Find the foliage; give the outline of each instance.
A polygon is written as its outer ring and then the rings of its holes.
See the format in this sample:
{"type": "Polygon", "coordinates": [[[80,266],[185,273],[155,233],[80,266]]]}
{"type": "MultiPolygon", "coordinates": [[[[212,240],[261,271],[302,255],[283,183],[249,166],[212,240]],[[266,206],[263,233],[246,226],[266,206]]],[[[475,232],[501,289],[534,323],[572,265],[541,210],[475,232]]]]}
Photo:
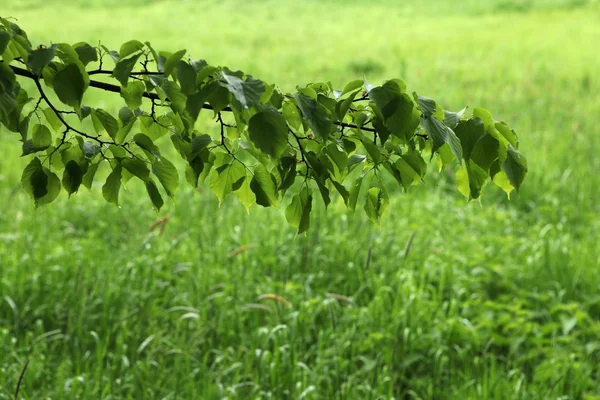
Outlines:
{"type": "Polygon", "coordinates": [[[459,112],[444,110],[432,99],[408,91],[405,82],[399,79],[386,80],[381,86],[373,86],[365,80],[355,80],[336,91],[328,81],[298,87],[295,93],[283,93],[278,87],[237,71],[185,57],[185,49],[176,52],[156,51],[149,42],[127,41],[116,52],[102,45],[95,47],[85,42],[32,46],[25,32],[16,23],[0,18],[0,83],[0,121],[7,129],[20,135],[23,156],[33,156],[22,175],[22,186],[38,206],[54,201],[62,189],[70,196],[78,192],[81,186],[92,187],[101,164],[109,163],[111,170],[102,186],[103,197],[110,203],[119,204],[121,187],[131,179],[141,179],[154,206],[159,211],[164,203],[163,195],[174,197],[180,181],[178,169],[165,155],[163,137],[169,137],[172,146],[186,163],[185,176],[192,187],[209,178],[211,188],[221,202],[232,193],[248,208],[255,203],[264,207],[276,206],[281,196],[291,190],[293,199],[285,214],[288,221],[302,233],[308,229],[313,200],[319,195],[327,207],[333,192],[338,192],[349,209],[354,210],[360,200],[368,217],[377,222],[387,206],[389,189],[380,175],[388,174],[405,190],[422,181],[427,171],[427,161],[435,157],[440,168],[456,160],[461,165],[457,182],[460,192],[470,199],[478,199],[483,187],[489,179],[509,194],[520,187],[527,172],[527,162],[518,149],[518,137],[508,125],[494,119],[488,111],[476,107],[468,118],[464,109],[459,112]],[[84,103],[84,96],[89,87],[119,93],[124,103],[116,115],[84,103]],[[217,137],[196,130],[196,122],[202,110],[210,110],[221,134],[217,137]],[[37,99],[30,96],[20,83],[23,78],[34,81],[37,99]],[[46,91],[50,89],[69,111],[63,111],[46,91]],[[90,120],[96,133],[74,126],[90,120]],[[113,79],[120,85],[94,80],[95,75],[113,79]],[[107,61],[115,64],[111,70],[104,67],[107,61]]]}

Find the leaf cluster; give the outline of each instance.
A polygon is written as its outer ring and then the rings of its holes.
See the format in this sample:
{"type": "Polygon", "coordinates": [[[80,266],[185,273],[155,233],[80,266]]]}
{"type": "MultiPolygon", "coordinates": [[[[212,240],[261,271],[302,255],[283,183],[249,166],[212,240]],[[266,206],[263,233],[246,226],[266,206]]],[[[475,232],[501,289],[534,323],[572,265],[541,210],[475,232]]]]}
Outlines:
{"type": "Polygon", "coordinates": [[[173,52],[155,50],[150,43],[130,40],[117,51],[83,42],[33,47],[25,32],[13,22],[0,17],[0,125],[19,134],[24,156],[32,157],[22,176],[22,186],[38,206],[52,202],[63,189],[70,196],[84,186],[91,189],[100,165],[110,165],[110,171],[101,188],[105,200],[119,205],[120,188],[133,178],[144,183],[151,203],[158,211],[164,204],[163,196],[174,197],[180,182],[180,172],[194,188],[207,179],[220,202],[233,193],[247,209],[256,204],[265,207],[277,206],[286,192],[291,191],[292,200],[285,210],[286,220],[301,233],[308,229],[313,201],[319,196],[327,207],[336,191],[349,209],[354,210],[361,200],[366,215],[378,222],[389,203],[389,194],[381,174],[388,174],[405,190],[423,181],[430,160],[436,156],[439,167],[458,162],[457,182],[460,192],[470,199],[477,199],[488,180],[510,193],[521,186],[527,172],[526,158],[519,152],[517,135],[507,124],[495,120],[488,111],[476,107],[471,115],[442,109],[434,100],[408,91],[404,80],[391,79],[376,87],[364,80],[354,80],[338,90],[328,81],[299,86],[291,93],[284,93],[280,88],[246,74],[190,58],[184,50],[173,52]],[[91,88],[119,93],[124,105],[114,114],[83,102],[85,93],[91,88]],[[209,113],[218,128],[215,133],[199,131],[197,121],[201,113],[209,113]],[[181,171],[164,155],[167,139],[185,163],[185,171],[181,171]],[[37,89],[32,98],[20,84],[21,79],[33,80],[37,89]],[[89,120],[95,132],[87,132],[79,128],[89,120]],[[95,80],[95,74],[106,79],[95,80]]]}

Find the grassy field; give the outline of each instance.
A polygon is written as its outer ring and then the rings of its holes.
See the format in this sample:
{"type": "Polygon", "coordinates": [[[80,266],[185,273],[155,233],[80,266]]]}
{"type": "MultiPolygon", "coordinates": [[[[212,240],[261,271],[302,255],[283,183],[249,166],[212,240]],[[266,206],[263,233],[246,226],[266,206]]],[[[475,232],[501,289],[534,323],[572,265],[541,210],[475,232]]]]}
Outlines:
{"type": "MultiPolygon", "coordinates": [[[[562,0],[296,1],[71,1],[3,0],[0,15],[16,17],[34,44],[85,40],[115,48],[128,39],[150,40],[155,47],[173,50],[185,48],[196,57],[244,71],[290,91],[297,84],[330,79],[336,86],[364,75],[372,82],[400,76],[421,94],[433,97],[449,109],[484,106],[517,130],[531,170],[521,192],[508,201],[502,191],[488,187],[481,203],[467,203],[454,187],[452,173],[436,174],[406,194],[396,191],[380,227],[373,226],[362,213],[348,214],[339,198],[326,210],[317,206],[309,234],[297,237],[279,210],[254,208],[250,214],[231,199],[220,207],[212,193],[185,188],[158,216],[135,185],[126,192],[121,209],[104,203],[98,187],[37,210],[19,186],[20,173],[27,160],[21,159],[15,134],[1,130],[0,193],[0,399],[12,399],[20,372],[29,361],[19,397],[26,399],[531,399],[600,399],[600,139],[596,121],[600,115],[600,58],[595,47],[600,41],[600,7],[597,1],[562,0]],[[164,234],[148,226],[169,215],[164,234]],[[281,296],[280,301],[269,300],[267,293],[281,296]]],[[[85,102],[117,110],[120,98],[86,94],[85,102]]]]}

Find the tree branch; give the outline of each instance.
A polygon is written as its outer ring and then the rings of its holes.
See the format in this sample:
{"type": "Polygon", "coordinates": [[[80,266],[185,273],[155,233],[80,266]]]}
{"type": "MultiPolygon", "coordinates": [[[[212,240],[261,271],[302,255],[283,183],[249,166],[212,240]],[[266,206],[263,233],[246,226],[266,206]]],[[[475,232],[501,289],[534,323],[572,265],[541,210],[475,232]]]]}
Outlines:
{"type": "MultiPolygon", "coordinates": [[[[92,136],[73,127],[67,122],[63,116],[61,111],[56,108],[47,96],[42,87],[38,77],[34,74],[26,70],[17,67],[11,66],[12,67],[16,74],[27,77],[33,80],[41,97],[52,111],[54,112],[60,121],[65,127],[65,131],[63,134],[61,145],[64,143],[66,135],[69,131],[73,131],[81,136],[94,141],[101,145],[113,144],[118,145],[117,143],[104,141],[98,137],[92,136]]],[[[125,150],[133,156],[136,157],[126,146],[122,146],[125,150]]]]}
{"type": "MultiPolygon", "coordinates": [[[[115,93],[120,93],[121,89],[120,86],[103,82],[92,80],[90,80],[89,86],[92,87],[115,93]]],[[[29,78],[35,81],[39,81],[35,75],[26,69],[10,65],[14,73],[17,75],[29,78]]],[[[367,127],[360,127],[356,125],[337,121],[333,121],[333,124],[341,127],[353,129],[360,129],[368,132],[377,133],[376,129],[367,127]]],[[[160,100],[158,94],[151,92],[143,92],[142,97],[152,100],[160,100]]],[[[113,73],[111,71],[103,70],[96,70],[88,72],[90,75],[94,73],[103,74],[113,73]]],[[[147,72],[132,72],[131,75],[157,75],[157,73],[147,72]]],[[[209,104],[202,104],[203,109],[213,110],[213,107],[209,104]]],[[[221,111],[230,112],[234,111],[230,107],[226,107],[221,111]]],[[[71,130],[81,134],[72,128],[71,130]]]]}

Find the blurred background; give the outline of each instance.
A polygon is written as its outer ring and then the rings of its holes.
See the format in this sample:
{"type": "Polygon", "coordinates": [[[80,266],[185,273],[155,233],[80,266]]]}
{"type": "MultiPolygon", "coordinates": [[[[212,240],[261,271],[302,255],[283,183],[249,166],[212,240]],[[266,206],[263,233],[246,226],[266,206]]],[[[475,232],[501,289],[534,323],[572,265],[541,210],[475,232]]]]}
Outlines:
{"type": "MultiPolygon", "coordinates": [[[[600,399],[600,273],[600,205],[600,139],[596,122],[600,114],[600,2],[582,0],[354,0],[98,1],[2,0],[0,17],[15,17],[34,45],[86,41],[116,49],[131,38],[150,42],[161,51],[185,49],[195,58],[241,70],[289,91],[311,82],[330,81],[336,88],[363,76],[376,85],[390,78],[403,78],[412,90],[435,99],[447,110],[484,107],[516,129],[530,172],[521,189],[508,200],[502,190],[488,186],[481,201],[468,203],[455,187],[456,166],[440,172],[431,164],[426,182],[404,193],[398,188],[379,227],[372,225],[361,210],[352,216],[338,198],[327,209],[315,205],[309,234],[298,237],[281,210],[254,207],[250,214],[232,197],[221,206],[207,187],[194,190],[185,184],[157,216],[143,190],[133,184],[122,194],[121,209],[105,203],[98,184],[68,199],[64,191],[56,202],[37,210],[20,187],[20,173],[29,160],[21,157],[16,133],[0,131],[0,399],[12,399],[22,367],[29,361],[20,393],[20,398],[205,399],[235,398],[344,399],[467,399],[600,399]]],[[[88,91],[84,103],[116,112],[122,105],[121,97],[88,91]]]]}

